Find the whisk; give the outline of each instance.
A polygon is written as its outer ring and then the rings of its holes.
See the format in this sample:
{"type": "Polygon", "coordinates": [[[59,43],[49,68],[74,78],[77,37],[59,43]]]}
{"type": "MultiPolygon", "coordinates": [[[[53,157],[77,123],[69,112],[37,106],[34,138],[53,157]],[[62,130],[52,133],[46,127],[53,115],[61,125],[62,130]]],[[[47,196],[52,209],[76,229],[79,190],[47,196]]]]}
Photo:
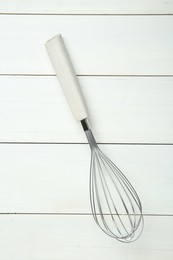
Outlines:
{"type": "Polygon", "coordinates": [[[53,66],[58,77],[63,90],[69,105],[76,120],[81,122],[84,131],[88,140],[91,150],[90,181],[90,201],[92,214],[95,221],[100,228],[109,236],[118,240],[119,241],[128,243],[136,240],[141,235],[144,224],[142,210],[142,206],[138,195],[132,185],[116,165],[101,151],[96,142],[88,122],[88,114],[87,110],[78,81],[76,76],[69,56],[61,35],[57,35],[46,42],[46,48],[53,66]]]}

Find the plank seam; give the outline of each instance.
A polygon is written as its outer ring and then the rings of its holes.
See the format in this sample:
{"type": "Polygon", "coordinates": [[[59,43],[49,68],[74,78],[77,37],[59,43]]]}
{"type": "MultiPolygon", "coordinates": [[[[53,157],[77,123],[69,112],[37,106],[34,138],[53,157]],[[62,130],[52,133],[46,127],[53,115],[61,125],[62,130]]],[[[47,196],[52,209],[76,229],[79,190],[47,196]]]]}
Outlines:
{"type": "Polygon", "coordinates": [[[15,13],[9,12],[1,12],[0,15],[18,15],[33,16],[31,15],[38,16],[172,16],[173,14],[171,13],[166,13],[162,14],[162,13],[130,13],[120,13],[122,14],[116,13],[34,13],[28,12],[30,13],[20,12],[21,13],[17,12],[15,13]]]}
{"type": "MultiPolygon", "coordinates": [[[[4,141],[0,141],[0,145],[32,145],[88,145],[88,143],[86,142],[26,142],[28,141],[24,142],[16,141],[17,142],[10,141],[12,142],[4,141]]],[[[102,142],[96,142],[100,145],[146,145],[150,146],[150,145],[154,146],[158,145],[157,146],[161,145],[162,146],[169,146],[173,145],[173,143],[118,143],[110,142],[112,143],[102,142]]]]}
{"type": "MultiPolygon", "coordinates": [[[[60,215],[69,216],[92,216],[92,213],[71,213],[73,212],[67,213],[63,212],[58,213],[50,212],[5,212],[3,213],[4,212],[0,213],[0,215],[49,215],[62,216],[60,215]]],[[[173,217],[173,214],[143,214],[144,217],[173,217]]],[[[122,215],[122,216],[127,214],[119,214],[122,215]]],[[[109,214],[104,214],[107,215],[111,215],[109,214]]],[[[99,215],[98,213],[97,215],[99,215]]]]}
{"type": "MultiPolygon", "coordinates": [[[[130,75],[126,74],[119,75],[113,74],[76,74],[76,76],[81,77],[173,77],[173,74],[166,74],[168,75],[160,74],[151,75],[143,74],[144,75],[128,74],[130,75]]],[[[56,75],[54,74],[29,74],[31,73],[25,74],[19,73],[1,74],[0,72],[0,77],[31,77],[56,77],[56,75]]]]}

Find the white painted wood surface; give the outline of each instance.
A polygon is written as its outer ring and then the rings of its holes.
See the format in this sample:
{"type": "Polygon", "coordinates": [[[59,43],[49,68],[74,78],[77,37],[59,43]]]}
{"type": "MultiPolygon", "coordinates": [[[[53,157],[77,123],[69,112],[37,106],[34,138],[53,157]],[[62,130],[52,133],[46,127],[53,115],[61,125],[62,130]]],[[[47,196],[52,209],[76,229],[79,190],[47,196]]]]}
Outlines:
{"type": "MultiPolygon", "coordinates": [[[[89,111],[91,124],[98,142],[117,143],[173,143],[173,77],[79,77],[79,79],[89,111]]],[[[7,142],[86,142],[86,138],[83,132],[80,124],[75,121],[63,95],[61,88],[55,76],[47,77],[43,76],[38,77],[0,76],[0,109],[2,112],[0,115],[1,128],[0,126],[0,142],[7,142]]]]}
{"type": "Polygon", "coordinates": [[[172,88],[173,74],[173,15],[173,1],[156,0],[129,0],[99,0],[65,0],[35,1],[2,0],[0,4],[0,172],[0,255],[3,260],[51,260],[84,259],[95,260],[110,259],[173,260],[173,194],[172,190],[173,182],[172,174],[173,166],[172,158],[173,154],[172,138],[173,122],[172,88]],[[105,236],[96,226],[90,214],[88,191],[88,184],[90,151],[80,127],[73,119],[56,79],[44,46],[45,41],[59,32],[63,35],[84,92],[91,116],[91,122],[98,141],[102,143],[101,147],[122,170],[134,185],[143,201],[144,213],[149,215],[145,216],[145,228],[142,237],[134,243],[129,245],[121,244],[105,236]],[[14,144],[14,142],[29,142],[26,144],[14,144]],[[53,144],[43,144],[49,141],[53,144]]]}
{"type": "MultiPolygon", "coordinates": [[[[52,213],[90,213],[89,194],[89,174],[90,152],[88,145],[77,145],[72,144],[60,145],[53,144],[45,145],[7,144],[0,144],[0,156],[1,160],[0,169],[1,176],[0,187],[1,194],[0,199],[0,212],[13,212],[52,213]]],[[[132,183],[138,192],[143,203],[143,209],[145,214],[168,214],[173,215],[173,177],[172,173],[173,165],[173,146],[157,145],[100,145],[101,149],[110,157],[128,178],[132,183]]]]}
{"type": "Polygon", "coordinates": [[[92,16],[45,15],[41,16],[37,15],[0,15],[0,35],[2,35],[0,43],[0,74],[55,74],[49,60],[44,44],[50,38],[58,33],[62,33],[66,45],[69,51],[75,70],[78,75],[173,75],[173,54],[172,50],[173,42],[173,16],[98,16],[100,15],[92,16]]]}
{"type": "Polygon", "coordinates": [[[0,13],[35,13],[48,14],[46,13],[53,14],[87,14],[173,14],[173,0],[142,0],[138,1],[134,0],[84,0],[48,0],[50,1],[42,0],[31,0],[29,1],[25,0],[19,1],[21,0],[0,0],[0,13]]]}
{"type": "Polygon", "coordinates": [[[173,229],[172,217],[145,217],[145,229],[142,237],[137,241],[135,243],[127,244],[120,243],[104,235],[96,226],[91,216],[66,216],[25,215],[12,215],[4,216],[0,216],[0,237],[1,245],[0,252],[3,257],[3,260],[7,260],[11,259],[16,260],[21,260],[25,259],[30,260],[57,260],[68,259],[85,260],[108,259],[112,260],[115,259],[144,260],[149,259],[156,260],[161,259],[172,260],[173,250],[173,238],[171,230],[173,229]]]}

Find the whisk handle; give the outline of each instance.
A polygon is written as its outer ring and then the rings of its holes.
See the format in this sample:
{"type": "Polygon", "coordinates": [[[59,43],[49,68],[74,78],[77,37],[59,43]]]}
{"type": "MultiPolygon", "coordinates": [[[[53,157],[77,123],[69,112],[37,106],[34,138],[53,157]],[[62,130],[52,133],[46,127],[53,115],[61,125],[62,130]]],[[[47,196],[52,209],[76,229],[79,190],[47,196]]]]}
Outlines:
{"type": "Polygon", "coordinates": [[[88,113],[87,110],[81,90],[80,86],[73,67],[70,58],[63,40],[62,36],[59,34],[47,41],[45,45],[52,64],[57,75],[65,96],[73,114],[77,121],[80,121],[88,117],[88,113]]]}

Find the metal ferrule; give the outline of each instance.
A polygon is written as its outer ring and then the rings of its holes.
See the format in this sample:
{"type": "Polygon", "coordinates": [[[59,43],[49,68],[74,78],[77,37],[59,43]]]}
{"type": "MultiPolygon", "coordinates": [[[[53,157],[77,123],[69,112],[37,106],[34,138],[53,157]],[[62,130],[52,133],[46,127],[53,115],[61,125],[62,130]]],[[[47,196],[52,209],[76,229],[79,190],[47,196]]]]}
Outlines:
{"type": "Polygon", "coordinates": [[[87,119],[83,119],[81,122],[82,126],[87,138],[89,144],[92,151],[95,147],[96,149],[98,146],[95,139],[91,129],[90,129],[87,119]]]}

